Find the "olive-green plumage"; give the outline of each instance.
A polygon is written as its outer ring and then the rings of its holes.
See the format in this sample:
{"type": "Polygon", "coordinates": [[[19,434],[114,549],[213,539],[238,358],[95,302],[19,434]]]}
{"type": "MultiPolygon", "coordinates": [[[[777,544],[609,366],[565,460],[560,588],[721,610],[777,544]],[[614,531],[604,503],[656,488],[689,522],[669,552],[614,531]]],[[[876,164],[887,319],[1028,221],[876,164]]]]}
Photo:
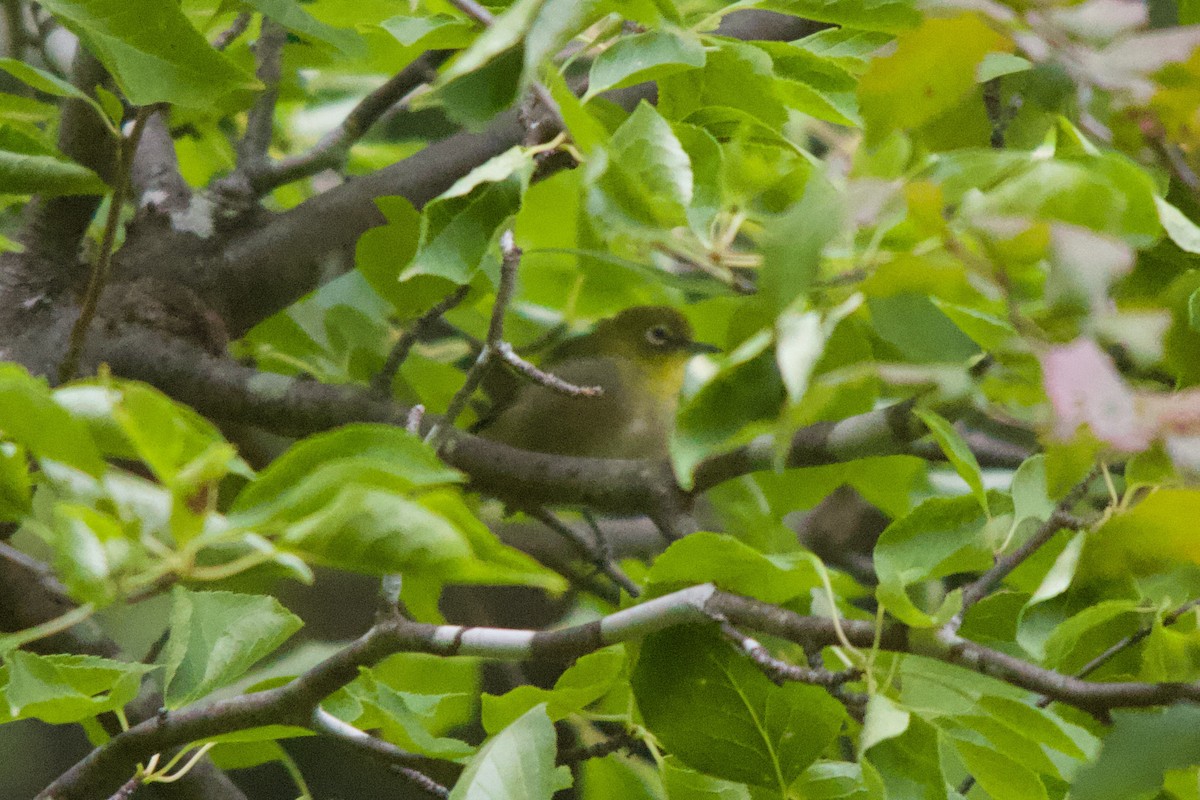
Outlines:
{"type": "Polygon", "coordinates": [[[565,341],[543,361],[543,369],[576,386],[600,386],[604,392],[598,397],[574,397],[539,384],[525,383],[500,403],[478,428],[479,435],[524,449],[555,454],[615,458],[664,458],[688,359],[697,353],[716,349],[694,341],[690,324],[677,310],[665,306],[633,307],[598,323],[591,333],[565,341]]]}

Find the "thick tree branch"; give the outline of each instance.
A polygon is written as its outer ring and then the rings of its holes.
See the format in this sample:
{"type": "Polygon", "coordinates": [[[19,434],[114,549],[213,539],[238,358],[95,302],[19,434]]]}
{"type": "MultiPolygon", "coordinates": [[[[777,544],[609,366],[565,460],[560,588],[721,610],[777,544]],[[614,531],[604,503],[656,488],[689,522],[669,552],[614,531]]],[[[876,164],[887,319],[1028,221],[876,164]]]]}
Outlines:
{"type": "MultiPolygon", "coordinates": [[[[96,357],[108,363],[115,374],[148,382],[205,414],[221,420],[249,423],[286,435],[306,435],[351,422],[379,422],[404,426],[410,409],[375,397],[368,391],[352,387],[330,385],[261,372],[152,332],[133,332],[106,343],[96,357]]],[[[533,505],[581,505],[604,511],[656,515],[675,512],[690,501],[690,493],[679,489],[669,463],[652,461],[574,457],[530,452],[456,431],[439,451],[448,463],[468,474],[476,490],[504,499],[514,499],[521,508],[533,505]]],[[[795,467],[836,463],[863,457],[907,453],[908,443],[925,432],[910,412],[907,402],[833,423],[820,423],[796,432],[784,464],[795,467]]],[[[775,468],[775,450],[772,437],[766,435],[737,450],[707,459],[696,470],[695,491],[700,492],[740,475],[775,468]]],[[[427,416],[421,422],[426,433],[437,420],[427,416]]]]}
{"type": "Polygon", "coordinates": [[[186,207],[191,197],[191,188],[181,175],[175,146],[168,124],[168,109],[160,108],[154,111],[146,121],[141,139],[133,158],[130,175],[133,198],[139,207],[153,206],[164,210],[176,210],[186,207]]]}
{"type": "MultiPolygon", "coordinates": [[[[28,250],[21,258],[33,269],[46,269],[48,265],[58,274],[30,276],[31,283],[52,285],[61,281],[65,272],[68,277],[75,264],[80,244],[103,197],[99,195],[79,195],[53,198],[37,198],[28,205],[19,239],[28,250]]],[[[70,98],[63,101],[57,146],[68,157],[92,169],[110,183],[115,177],[116,142],[94,108],[82,100],[70,98]]],[[[92,96],[97,86],[109,78],[101,63],[84,48],[79,47],[73,63],[72,84],[92,96]]]]}
{"type": "MultiPolygon", "coordinates": [[[[402,196],[419,209],[472,169],[523,141],[526,131],[514,110],[498,115],[486,131],[478,134],[460,133],[430,145],[407,159],[329,190],[284,213],[230,243],[220,260],[198,277],[192,262],[169,265],[170,277],[198,290],[223,318],[231,336],[238,337],[255,324],[293,302],[318,285],[320,259],[356,241],[363,232],[386,222],[374,202],[380,196],[402,196]]],[[[793,39],[812,27],[806,21],[772,13],[734,13],[724,19],[718,32],[748,39],[793,39]]],[[[605,97],[630,110],[655,92],[652,83],[606,93],[605,97]]]]}
{"type": "MultiPolygon", "coordinates": [[[[522,131],[513,114],[504,114],[483,134],[462,133],[432,144],[410,158],[327,191],[282,214],[231,243],[221,259],[203,279],[207,296],[235,336],[309,292],[317,284],[320,258],[355,241],[365,230],[386,223],[374,200],[381,196],[402,196],[419,209],[476,166],[520,143],[522,131]]],[[[197,282],[181,263],[177,279],[190,285],[197,282]]]]}

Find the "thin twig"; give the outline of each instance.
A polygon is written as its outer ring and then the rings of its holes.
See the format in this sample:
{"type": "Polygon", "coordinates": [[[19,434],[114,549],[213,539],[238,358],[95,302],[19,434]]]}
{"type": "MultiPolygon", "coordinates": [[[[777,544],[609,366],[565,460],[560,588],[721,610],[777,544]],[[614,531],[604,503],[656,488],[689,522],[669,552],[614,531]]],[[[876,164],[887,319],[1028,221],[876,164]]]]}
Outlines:
{"type": "Polygon", "coordinates": [[[854,669],[838,672],[833,672],[823,667],[803,666],[788,663],[772,655],[766,647],[756,640],[744,634],[726,620],[718,620],[722,634],[742,652],[771,680],[779,686],[787,682],[797,682],[829,688],[839,687],[846,683],[858,680],[863,676],[861,670],[854,669]]]}
{"type": "MultiPolygon", "coordinates": [[[[546,111],[550,115],[555,131],[561,131],[566,130],[565,122],[560,109],[547,88],[539,81],[534,81],[530,88],[532,95],[544,106],[546,111]]],[[[474,0],[451,0],[451,3],[465,14],[486,27],[490,27],[495,21],[495,17],[490,11],[474,0]]],[[[526,144],[533,144],[540,143],[541,138],[536,131],[537,125],[527,124],[530,134],[534,140],[526,144]]]]}
{"type": "Polygon", "coordinates": [[[599,386],[581,386],[570,383],[550,373],[543,371],[517,354],[509,342],[500,342],[496,347],[496,355],[502,360],[531,380],[542,385],[566,395],[577,397],[597,397],[603,394],[603,388],[599,386]]]}
{"type": "Polygon", "coordinates": [[[212,45],[215,50],[222,51],[235,41],[247,30],[253,15],[249,12],[242,12],[236,17],[232,23],[213,40],[212,45]]]}
{"type": "Polygon", "coordinates": [[[570,526],[564,523],[544,508],[538,508],[525,512],[530,516],[571,542],[581,554],[601,572],[611,579],[631,596],[637,598],[642,591],[610,557],[606,556],[603,548],[594,546],[585,540],[581,534],[570,526]]]}
{"type": "Polygon", "coordinates": [[[316,174],[328,169],[337,169],[343,165],[352,146],[367,133],[382,116],[422,86],[436,78],[438,68],[453,51],[447,50],[434,50],[423,54],[378,88],[368,94],[352,109],[338,126],[326,134],[308,151],[273,162],[256,165],[250,172],[251,185],[259,195],[272,189],[316,174]]]}
{"type": "MultiPolygon", "coordinates": [[[[1083,678],[1089,676],[1104,664],[1123,651],[1147,638],[1155,628],[1152,624],[1138,630],[1108,648],[1102,653],[1091,660],[1075,673],[1076,677],[1083,678]]],[[[1194,599],[1185,603],[1164,616],[1161,623],[1164,627],[1172,625],[1188,612],[1200,605],[1200,599],[1194,599]]],[[[1043,697],[1037,705],[1042,708],[1046,707],[1054,700],[1043,697]]]]}
{"type": "Polygon", "coordinates": [[[400,367],[407,357],[412,347],[433,321],[438,319],[463,301],[469,292],[470,285],[462,285],[419,317],[405,333],[401,335],[389,353],[384,365],[372,381],[372,391],[377,397],[386,398],[391,396],[391,386],[400,367]]]}
{"type": "Polygon", "coordinates": [[[287,40],[287,31],[283,26],[268,17],[263,16],[261,23],[260,34],[253,47],[257,63],[256,77],[266,87],[248,113],[245,131],[237,147],[237,159],[239,170],[247,173],[266,161],[274,130],[274,119],[279,85],[282,73],[282,52],[287,40]]]}
{"type": "Polygon", "coordinates": [[[589,759],[602,758],[619,751],[626,750],[638,745],[639,740],[630,730],[624,730],[591,745],[583,745],[563,751],[557,759],[558,763],[568,765],[577,764],[589,759]]]}
{"type": "Polygon", "coordinates": [[[442,798],[449,798],[450,790],[427,775],[413,768],[396,765],[391,765],[390,770],[406,779],[433,797],[442,798]]]}
{"type": "Polygon", "coordinates": [[[1019,547],[997,560],[993,567],[963,589],[962,600],[962,609],[950,623],[956,629],[967,609],[986,596],[1008,575],[1054,536],[1060,528],[1078,529],[1086,526],[1086,522],[1070,514],[1070,510],[1083,498],[1091,482],[1099,473],[1099,468],[1094,468],[1085,478],[1067,493],[1047,519],[1032,536],[1019,547]]]}
{"type": "Polygon", "coordinates": [[[441,445],[484,377],[489,362],[503,339],[505,313],[515,293],[516,279],[522,252],[515,244],[513,233],[510,228],[501,235],[500,244],[502,255],[499,284],[485,341],[462,386],[452,399],[442,421],[432,429],[427,439],[436,449],[441,445]]]}
{"type": "Polygon", "coordinates": [[[114,793],[110,796],[109,800],[129,800],[143,783],[143,777],[139,769],[138,774],[131,778],[114,793]]]}
{"type": "Polygon", "coordinates": [[[468,16],[485,26],[491,26],[495,18],[493,14],[487,9],[474,0],[451,0],[452,4],[468,16]]]}
{"type": "Polygon", "coordinates": [[[313,712],[310,727],[317,732],[343,743],[383,763],[392,771],[413,783],[434,797],[445,798],[449,796],[448,789],[410,765],[422,762],[422,757],[401,749],[338,718],[318,706],[313,712]]]}
{"type": "Polygon", "coordinates": [[[121,212],[130,188],[130,167],[147,120],[158,106],[145,106],[138,110],[130,132],[117,147],[115,182],[105,223],[99,254],[91,274],[80,313],[72,329],[67,352],[60,366],[58,378],[60,383],[71,380],[76,374],[86,341],[88,331],[95,316],[101,294],[108,280],[121,212]]]}

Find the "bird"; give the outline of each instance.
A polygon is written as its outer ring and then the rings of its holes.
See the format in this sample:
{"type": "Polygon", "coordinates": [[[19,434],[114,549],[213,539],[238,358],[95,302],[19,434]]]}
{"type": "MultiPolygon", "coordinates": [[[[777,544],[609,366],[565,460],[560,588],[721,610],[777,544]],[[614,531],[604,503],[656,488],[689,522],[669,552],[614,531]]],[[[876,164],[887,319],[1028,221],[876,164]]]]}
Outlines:
{"type": "Polygon", "coordinates": [[[634,459],[665,458],[687,363],[697,353],[716,352],[720,349],[694,339],[690,322],[678,310],[665,306],[636,306],[598,322],[590,333],[564,341],[541,364],[543,370],[577,387],[600,386],[599,396],[573,396],[539,383],[527,381],[494,398],[495,405],[474,428],[478,436],[522,449],[559,455],[634,459]]]}

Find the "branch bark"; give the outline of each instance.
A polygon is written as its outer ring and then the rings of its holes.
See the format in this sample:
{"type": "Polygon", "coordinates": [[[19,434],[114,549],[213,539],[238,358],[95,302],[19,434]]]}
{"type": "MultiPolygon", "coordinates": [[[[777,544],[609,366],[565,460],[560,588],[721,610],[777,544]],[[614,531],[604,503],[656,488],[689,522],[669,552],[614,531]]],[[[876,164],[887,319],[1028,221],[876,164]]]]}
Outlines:
{"type": "Polygon", "coordinates": [[[895,624],[877,632],[872,622],[803,615],[760,601],[722,592],[707,584],[684,589],[573,627],[549,631],[507,629],[419,623],[396,616],[386,617],[360,638],[292,681],[275,689],[220,700],[149,719],[120,734],[76,764],[40,794],[38,800],[86,800],[125,780],[133,765],[159,752],[223,733],[270,724],[308,725],[322,700],[357,677],[359,669],[396,652],[420,652],[444,656],[460,655],[502,660],[531,660],[564,663],[603,647],[641,638],[651,633],[682,624],[712,624],[718,620],[811,647],[837,644],[843,636],[855,645],[926,656],[1004,680],[1016,686],[1098,714],[1119,707],[1146,707],[1183,701],[1200,703],[1200,683],[1090,682],[1051,671],[973,642],[911,635],[908,628],[895,624]]]}
{"type": "MultiPolygon", "coordinates": [[[[248,423],[285,435],[305,435],[352,422],[378,422],[404,426],[410,409],[375,397],[365,389],[324,384],[261,372],[178,341],[147,331],[130,333],[106,342],[96,357],[108,363],[115,374],[145,381],[215,419],[248,423]]],[[[690,503],[692,493],[679,488],[669,463],[643,460],[585,458],[529,452],[454,430],[439,451],[446,461],[469,475],[474,489],[496,497],[517,501],[517,505],[579,505],[618,513],[673,514],[690,503]]],[[[863,457],[907,453],[908,443],[926,432],[910,412],[910,403],[902,403],[834,423],[819,423],[796,432],[784,464],[796,467],[836,463],[863,457]]],[[[768,434],[732,452],[711,457],[696,469],[694,492],[703,492],[726,480],[775,466],[774,440],[768,434]]],[[[427,416],[421,422],[426,434],[439,418],[427,416]]]]}

